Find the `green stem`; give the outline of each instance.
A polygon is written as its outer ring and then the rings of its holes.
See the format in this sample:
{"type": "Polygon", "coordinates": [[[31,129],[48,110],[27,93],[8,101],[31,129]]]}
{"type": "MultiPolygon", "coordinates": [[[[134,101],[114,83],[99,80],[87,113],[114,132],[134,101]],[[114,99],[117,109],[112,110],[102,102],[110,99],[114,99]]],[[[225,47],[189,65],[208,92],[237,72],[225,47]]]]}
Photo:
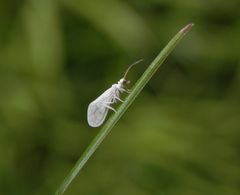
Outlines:
{"type": "Polygon", "coordinates": [[[70,172],[66,177],[56,192],[55,195],[62,195],[66,190],[77,175],[83,167],[105,138],[124,113],[125,113],[127,109],[132,103],[138,95],[154,74],[162,64],[167,57],[173,50],[179,42],[184,36],[190,30],[193,25],[194,24],[188,24],[176,34],[154,60],[147,69],[137,82],[133,88],[132,91],[121,105],[115,114],[111,116],[96,136],[89,145],[85,151],[79,159],[73,168],[70,172]]]}

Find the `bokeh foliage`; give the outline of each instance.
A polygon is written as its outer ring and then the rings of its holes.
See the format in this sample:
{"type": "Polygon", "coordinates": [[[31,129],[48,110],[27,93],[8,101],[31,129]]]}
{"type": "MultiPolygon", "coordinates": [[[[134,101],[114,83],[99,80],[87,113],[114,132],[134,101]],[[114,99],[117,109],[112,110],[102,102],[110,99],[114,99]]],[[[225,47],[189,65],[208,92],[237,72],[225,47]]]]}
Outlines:
{"type": "Polygon", "coordinates": [[[200,0],[186,0],[182,1],[172,0],[133,0],[129,1],[111,0],[22,0],[0,0],[0,155],[0,194],[34,195],[43,194],[52,194],[56,189],[98,130],[88,127],[86,120],[86,111],[88,103],[121,77],[128,64],[142,57],[146,61],[132,70],[129,77],[134,83],[145,68],[172,36],[185,24],[192,22],[196,24],[189,36],[185,38],[156,75],[93,157],[66,194],[114,195],[123,194],[139,195],[156,194],[236,195],[240,193],[240,158],[239,153],[240,141],[240,71],[239,64],[240,4],[238,0],[225,1],[221,0],[204,1],[200,0]]]}

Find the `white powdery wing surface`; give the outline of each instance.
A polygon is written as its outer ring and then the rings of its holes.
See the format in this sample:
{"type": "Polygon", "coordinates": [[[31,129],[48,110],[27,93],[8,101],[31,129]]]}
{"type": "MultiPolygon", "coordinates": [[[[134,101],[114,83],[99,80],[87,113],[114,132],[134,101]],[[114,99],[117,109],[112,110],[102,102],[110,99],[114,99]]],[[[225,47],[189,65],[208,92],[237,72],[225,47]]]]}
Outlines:
{"type": "Polygon", "coordinates": [[[109,109],[105,106],[110,104],[108,103],[113,101],[114,93],[113,88],[110,88],[107,90],[100,96],[95,100],[89,104],[88,109],[87,116],[88,124],[93,127],[97,127],[101,125],[104,121],[107,115],[109,109]]]}

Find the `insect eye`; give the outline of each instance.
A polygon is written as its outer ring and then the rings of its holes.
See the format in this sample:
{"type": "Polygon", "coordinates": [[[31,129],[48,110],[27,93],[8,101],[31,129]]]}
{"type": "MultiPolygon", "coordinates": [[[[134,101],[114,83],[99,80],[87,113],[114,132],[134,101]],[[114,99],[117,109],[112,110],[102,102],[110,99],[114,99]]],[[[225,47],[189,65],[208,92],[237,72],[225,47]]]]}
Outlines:
{"type": "Polygon", "coordinates": [[[123,80],[123,84],[125,85],[129,83],[129,81],[125,80],[123,80]]]}

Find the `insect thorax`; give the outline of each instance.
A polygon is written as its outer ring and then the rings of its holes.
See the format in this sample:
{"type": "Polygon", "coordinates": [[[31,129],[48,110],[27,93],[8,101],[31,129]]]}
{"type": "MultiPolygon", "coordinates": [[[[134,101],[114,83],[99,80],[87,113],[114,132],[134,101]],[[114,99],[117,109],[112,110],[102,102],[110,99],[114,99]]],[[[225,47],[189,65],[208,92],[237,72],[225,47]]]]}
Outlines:
{"type": "Polygon", "coordinates": [[[124,79],[120,79],[116,85],[115,83],[116,86],[114,87],[116,87],[118,91],[123,92],[125,88],[126,80],[124,79]]]}

